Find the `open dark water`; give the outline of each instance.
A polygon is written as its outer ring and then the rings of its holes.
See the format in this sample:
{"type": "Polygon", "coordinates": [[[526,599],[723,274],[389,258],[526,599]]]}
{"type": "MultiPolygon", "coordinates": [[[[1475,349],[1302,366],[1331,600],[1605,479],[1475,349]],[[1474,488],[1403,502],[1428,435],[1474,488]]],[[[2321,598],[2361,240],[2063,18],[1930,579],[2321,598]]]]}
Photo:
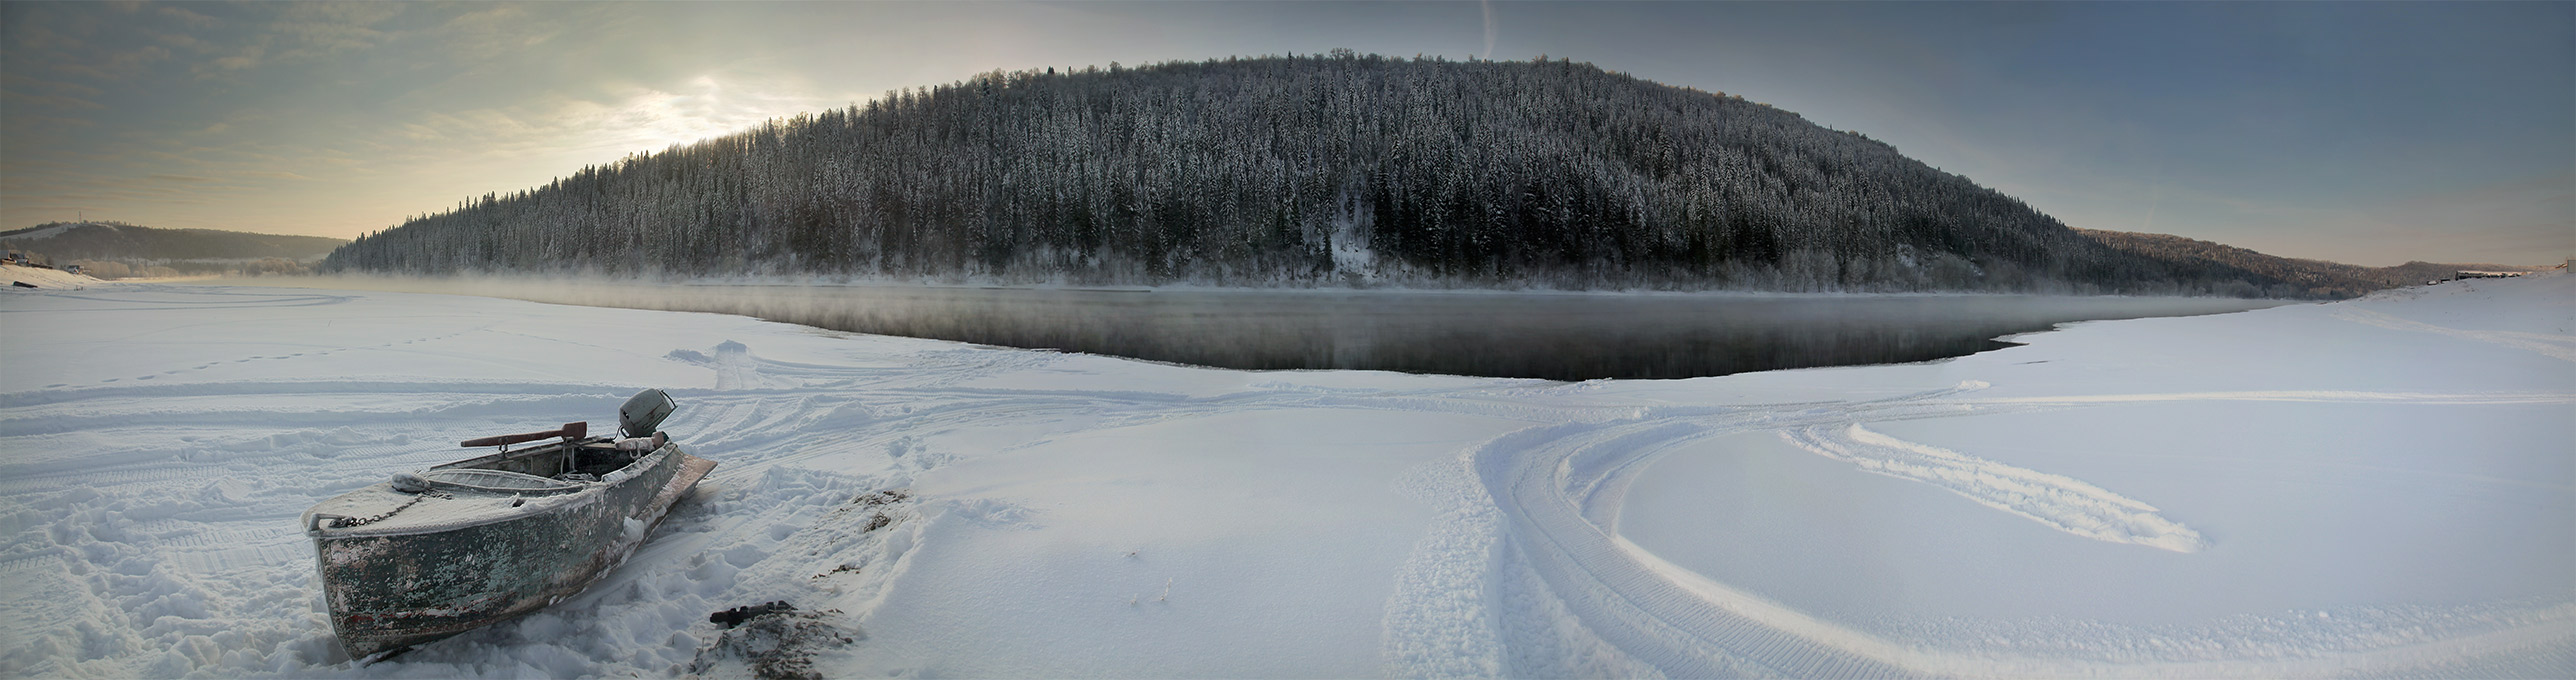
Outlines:
{"type": "Polygon", "coordinates": [[[1684,378],[1790,368],[1924,361],[2009,346],[1995,337],[2041,330],[2069,321],[2225,313],[2285,304],[2279,301],[2197,298],[1952,295],[1867,296],[1253,291],[1147,291],[885,286],[678,286],[652,303],[616,305],[731,313],[837,330],[1080,352],[1237,369],[1356,369],[1564,380],[1684,378]]]}

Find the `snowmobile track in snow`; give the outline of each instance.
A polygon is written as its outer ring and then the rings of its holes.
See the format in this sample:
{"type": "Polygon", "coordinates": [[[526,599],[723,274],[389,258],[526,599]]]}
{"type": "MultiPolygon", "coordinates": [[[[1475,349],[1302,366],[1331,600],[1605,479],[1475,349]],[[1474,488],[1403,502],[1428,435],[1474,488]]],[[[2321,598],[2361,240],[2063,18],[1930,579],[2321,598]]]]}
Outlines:
{"type": "MultiPolygon", "coordinates": [[[[1521,559],[1546,590],[1599,643],[1667,677],[1780,677],[1823,678],[1963,675],[2233,677],[2447,674],[2545,676],[2568,667],[2561,658],[2576,645],[2576,607],[2559,607],[2511,629],[2354,656],[2132,664],[2056,658],[2007,658],[1902,645],[1788,608],[1672,565],[1616,533],[1626,487],[1659,455],[1698,441],[1736,433],[1772,431],[1810,451],[1881,474],[1939,486],[1979,503],[2085,537],[2189,552],[2203,544],[2197,533],[2155,515],[2152,506],[2070,478],[2003,465],[1870,432],[1862,423],[2116,402],[2199,398],[2437,403],[2564,403],[2571,395],[2435,395],[2338,392],[2186,395],[2112,395],[2054,401],[1965,398],[1984,385],[1972,382],[1955,388],[1825,408],[1790,405],[1535,426],[1494,439],[1461,456],[1483,498],[1452,499],[1451,505],[1485,508],[1447,511],[1416,557],[1441,552],[1462,560],[1458,544],[1485,533],[1487,548],[1465,552],[1496,562],[1470,590],[1488,592],[1521,559]]],[[[1412,664],[1411,651],[1423,641],[1390,641],[1390,670],[1397,675],[1460,675],[1412,664]]],[[[1390,619],[1416,617],[1393,609],[1434,607],[1420,583],[1405,582],[1390,607],[1390,619]]],[[[1406,579],[1423,579],[1421,565],[1409,563],[1406,579]]],[[[1453,642],[1452,646],[1481,649],[1489,645],[1453,642]]]]}

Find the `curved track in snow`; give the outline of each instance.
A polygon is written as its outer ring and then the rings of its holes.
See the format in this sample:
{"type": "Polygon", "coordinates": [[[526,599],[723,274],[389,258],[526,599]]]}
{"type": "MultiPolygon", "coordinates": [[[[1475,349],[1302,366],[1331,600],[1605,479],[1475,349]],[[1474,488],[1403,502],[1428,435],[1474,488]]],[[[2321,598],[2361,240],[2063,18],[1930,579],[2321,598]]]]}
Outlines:
{"type": "MultiPolygon", "coordinates": [[[[1859,678],[1912,676],[2147,677],[2499,676],[2547,677],[2576,667],[2576,604],[2522,613],[2515,625],[2449,639],[2350,653],[2137,663],[2075,658],[2029,658],[1904,644],[1798,611],[1676,566],[1616,533],[1627,487],[1661,454],[1703,440],[1736,433],[1774,431],[1801,448],[1873,472],[1945,488],[1969,500],[2087,538],[2191,553],[2204,544],[2196,532],[2156,515],[2153,507],[2075,479],[2018,468],[1871,432],[1862,423],[2104,403],[2191,399],[2446,403],[2570,403],[2576,394],[2442,395],[2347,392],[2104,395],[2071,399],[1976,399],[1969,395],[1984,385],[1972,382],[1953,389],[1827,407],[1809,404],[1724,410],[1651,410],[1631,417],[1538,426],[1505,435],[1463,454],[1459,462],[1476,483],[1451,486],[1449,503],[1485,509],[1443,513],[1449,527],[1416,553],[1455,548],[1459,536],[1482,536],[1491,566],[1480,583],[1450,584],[1448,590],[1509,590],[1512,571],[1527,570],[1543,593],[1526,593],[1577,619],[1592,654],[1614,654],[1665,677],[1859,678]]],[[[1562,640],[1513,640],[1506,634],[1492,647],[1495,658],[1481,665],[1440,667],[1417,664],[1391,645],[1392,675],[1530,675],[1508,669],[1509,644],[1562,645],[1562,640]]],[[[1391,607],[1419,606],[1427,593],[1407,592],[1391,607]]]]}

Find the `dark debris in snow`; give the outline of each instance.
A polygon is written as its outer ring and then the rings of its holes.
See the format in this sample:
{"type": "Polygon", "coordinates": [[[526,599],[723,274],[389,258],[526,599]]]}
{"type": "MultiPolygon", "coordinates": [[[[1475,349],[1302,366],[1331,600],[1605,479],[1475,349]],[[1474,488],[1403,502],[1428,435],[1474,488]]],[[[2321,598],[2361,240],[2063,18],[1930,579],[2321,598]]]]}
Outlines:
{"type": "Polygon", "coordinates": [[[812,656],[825,649],[845,645],[865,637],[859,630],[831,623],[828,616],[841,613],[836,610],[804,611],[783,600],[743,606],[712,613],[708,620],[725,628],[714,643],[698,651],[690,673],[703,674],[737,660],[755,677],[765,680],[818,680],[822,677],[812,666],[812,656]]]}

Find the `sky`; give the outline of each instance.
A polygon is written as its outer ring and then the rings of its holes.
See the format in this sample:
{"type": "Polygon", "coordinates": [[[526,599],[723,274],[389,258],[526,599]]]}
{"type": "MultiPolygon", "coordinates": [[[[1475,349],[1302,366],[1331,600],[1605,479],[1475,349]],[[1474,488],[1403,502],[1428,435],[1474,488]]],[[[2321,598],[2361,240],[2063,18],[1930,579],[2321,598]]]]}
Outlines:
{"type": "Polygon", "coordinates": [[[2007,193],[2075,227],[2179,234],[2286,256],[2378,265],[2425,261],[2544,265],[2576,255],[2576,3],[1469,3],[358,3],[41,3],[0,1],[0,230],[85,218],[153,226],[355,237],[489,193],[522,190],[594,165],[798,114],[868,101],[898,88],[948,83],[983,72],[1330,51],[1522,60],[1563,57],[1666,84],[1741,95],[1892,144],[1908,156],[2007,193]]]}

